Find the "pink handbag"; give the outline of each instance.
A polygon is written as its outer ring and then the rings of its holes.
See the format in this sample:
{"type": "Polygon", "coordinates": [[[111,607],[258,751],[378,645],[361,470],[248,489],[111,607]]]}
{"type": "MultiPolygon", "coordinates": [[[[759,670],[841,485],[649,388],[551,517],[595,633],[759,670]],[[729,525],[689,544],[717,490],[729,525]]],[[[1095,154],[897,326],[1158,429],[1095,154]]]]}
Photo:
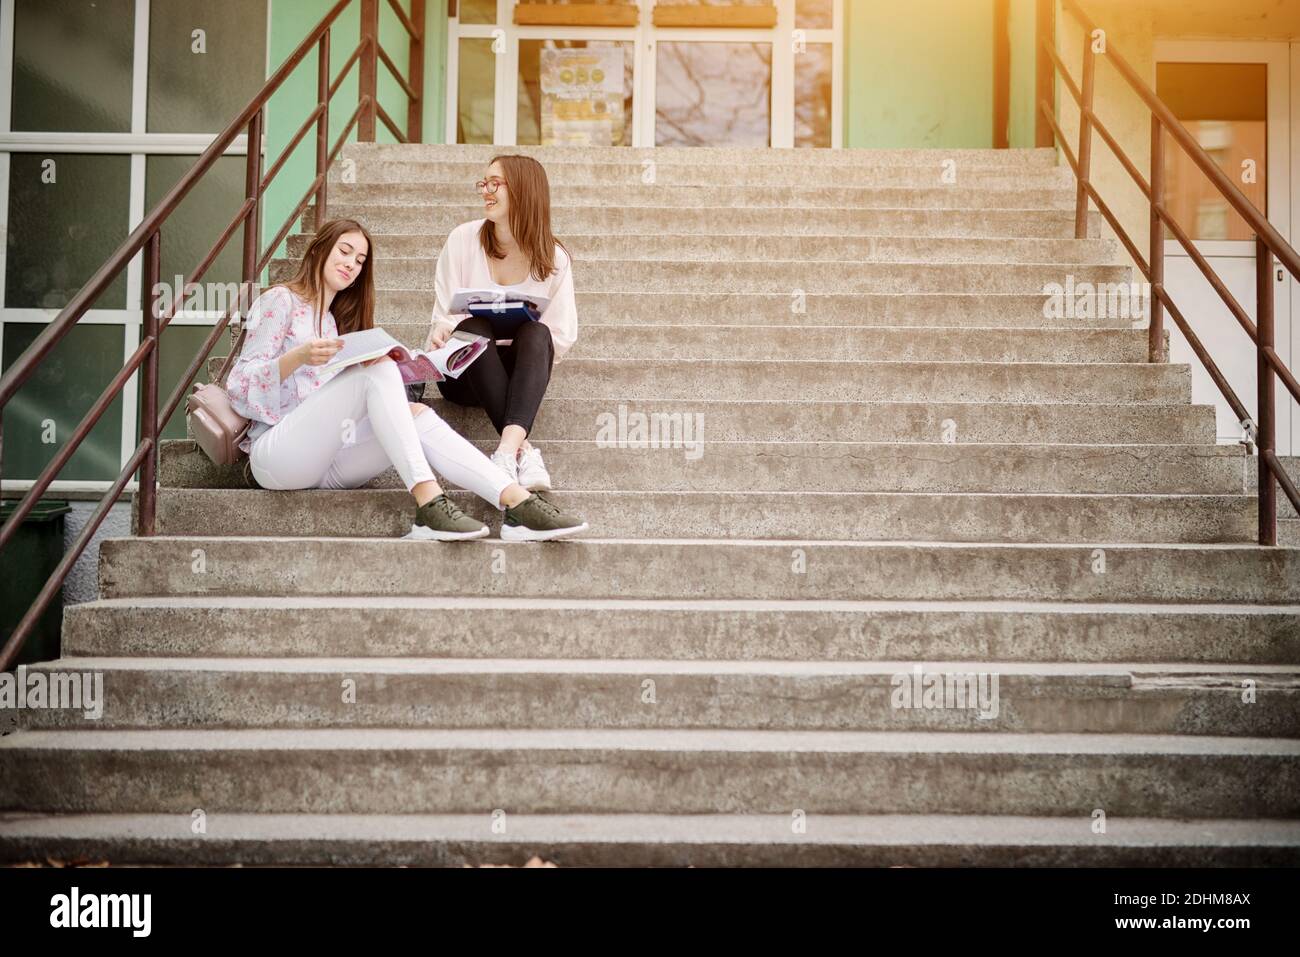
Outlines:
{"type": "Polygon", "coordinates": [[[217,377],[217,383],[196,383],[187,399],[187,422],[196,442],[215,465],[230,465],[240,461],[247,456],[239,447],[252,424],[235,410],[224,387],[233,364],[242,347],[246,332],[246,327],[240,333],[217,377]]]}

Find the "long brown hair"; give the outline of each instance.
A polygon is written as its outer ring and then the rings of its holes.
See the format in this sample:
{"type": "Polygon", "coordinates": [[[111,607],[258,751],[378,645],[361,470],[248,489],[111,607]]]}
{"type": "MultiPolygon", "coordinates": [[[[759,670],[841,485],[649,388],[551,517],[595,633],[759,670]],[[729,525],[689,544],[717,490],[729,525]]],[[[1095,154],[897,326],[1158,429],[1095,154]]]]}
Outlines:
{"type": "MultiPolygon", "coordinates": [[[[549,181],[543,166],[532,157],[516,154],[494,156],[488,165],[501,163],[509,195],[508,212],[509,230],[519,248],[528,255],[530,262],[530,276],[542,282],[556,270],[554,248],[557,243],[571,259],[568,248],[553,236],[551,226],[549,181]]],[[[480,230],[480,242],[487,256],[498,259],[504,258],[505,254],[495,234],[495,226],[491,220],[486,220],[480,230]]]]}
{"type": "Polygon", "coordinates": [[[367,240],[366,257],[352,283],[334,297],[331,308],[339,334],[371,329],[374,325],[375,297],[372,265],[375,255],[374,243],[368,231],[357,221],[349,219],[333,219],[320,226],[308,246],[295,277],[281,284],[315,307],[315,320],[319,337],[324,311],[322,307],[324,295],[323,271],[329,256],[342,235],[349,232],[360,232],[367,240]]]}

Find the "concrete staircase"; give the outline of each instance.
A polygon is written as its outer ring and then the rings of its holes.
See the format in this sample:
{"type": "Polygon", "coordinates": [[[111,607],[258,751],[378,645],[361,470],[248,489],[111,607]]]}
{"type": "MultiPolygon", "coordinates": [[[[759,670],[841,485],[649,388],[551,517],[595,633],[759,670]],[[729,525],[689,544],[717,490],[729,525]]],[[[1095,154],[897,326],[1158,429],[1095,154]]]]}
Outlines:
{"type": "MultiPolygon", "coordinates": [[[[103,670],[106,704],[98,722],[71,711],[26,711],[0,751],[0,854],[7,860],[82,855],[122,862],[521,863],[535,853],[563,864],[1293,864],[1300,861],[1300,549],[1253,547],[1255,508],[1244,450],[1214,445],[1213,409],[1191,405],[1188,367],[1146,363],[1146,333],[1128,320],[1044,318],[1044,283],[1133,281],[1112,239],[1072,239],[1073,185],[1050,151],[521,150],[548,166],[556,232],[574,252],[581,336],[557,371],[534,433],[560,490],[554,498],[589,518],[593,538],[548,546],[401,543],[411,509],[392,472],[354,492],[252,491],[183,442],[163,449],[158,538],[112,540],[101,548],[101,599],[66,611],[62,669],[103,670]],[[918,664],[928,673],[997,676],[996,709],[898,707],[918,664]],[[640,414],[704,426],[699,447],[605,447],[600,422],[640,414]]],[[[344,153],[356,176],[332,185],[330,214],[357,217],[374,231],[382,325],[411,343],[427,328],[435,260],[449,228],[482,215],[471,188],[496,150],[489,147],[356,147],[344,153]]],[[[433,407],[487,450],[495,444],[485,416],[430,400],[433,407]]],[[[496,514],[458,491],[464,505],[496,525],[496,514]]]]}

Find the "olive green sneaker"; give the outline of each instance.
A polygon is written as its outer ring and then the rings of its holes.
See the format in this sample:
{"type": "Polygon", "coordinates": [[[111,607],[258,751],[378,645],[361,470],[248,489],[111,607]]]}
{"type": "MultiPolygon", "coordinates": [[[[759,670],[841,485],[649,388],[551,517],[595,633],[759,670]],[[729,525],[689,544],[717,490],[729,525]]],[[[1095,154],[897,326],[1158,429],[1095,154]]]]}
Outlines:
{"type": "Polygon", "coordinates": [[[507,541],[545,541],[573,535],[588,530],[588,525],[582,518],[563,513],[551,502],[538,493],[533,493],[521,503],[505,510],[500,538],[507,541]]]}
{"type": "Polygon", "coordinates": [[[417,508],[415,521],[409,534],[402,538],[406,540],[459,541],[486,537],[490,532],[489,527],[468,516],[442,493],[428,503],[417,508]]]}

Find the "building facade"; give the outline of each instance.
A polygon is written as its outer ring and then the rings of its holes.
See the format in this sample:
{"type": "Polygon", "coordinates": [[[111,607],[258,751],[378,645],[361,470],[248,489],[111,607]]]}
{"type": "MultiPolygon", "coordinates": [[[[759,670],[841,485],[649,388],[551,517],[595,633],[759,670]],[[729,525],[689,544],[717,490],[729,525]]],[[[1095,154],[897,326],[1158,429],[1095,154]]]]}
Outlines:
{"type": "MultiPolygon", "coordinates": [[[[1067,9],[1041,0],[746,0],[663,4],[650,0],[613,0],[600,4],[523,3],[516,0],[429,0],[424,5],[424,77],[419,118],[424,142],[631,146],[736,146],[805,149],[896,147],[947,149],[1050,146],[1052,134],[1034,108],[1044,90],[1057,106],[1067,136],[1075,136],[1079,113],[1037,49],[1037,37],[1052,38],[1077,81],[1085,38],[1067,9]]],[[[7,368],[333,4],[327,0],[2,0],[0,14],[0,199],[5,241],[0,263],[0,365],[7,368]]],[[[1090,1],[1084,5],[1115,44],[1286,238],[1300,228],[1300,109],[1300,5],[1258,0],[1229,4],[1213,0],[1090,1]]],[[[142,270],[138,257],[6,411],[3,473],[6,492],[20,488],[40,471],[141,338],[142,270]]],[[[1168,204],[1249,312],[1254,308],[1253,245],[1249,231],[1179,150],[1166,149],[1168,204]]],[[[163,277],[190,270],[243,198],[243,137],[182,207],[163,239],[163,277]]],[[[1253,404],[1254,351],[1185,251],[1170,242],[1167,283],[1243,398],[1253,404]]],[[[134,446],[137,394],[130,389],[73,457],[55,491],[103,489],[134,446]]],[[[1149,112],[1102,60],[1097,77],[1097,113],[1145,174],[1149,166],[1149,112]]],[[[264,155],[274,161],[315,101],[315,70],[310,56],[268,106],[264,155]]],[[[1093,150],[1096,180],[1140,248],[1148,241],[1146,202],[1102,143],[1093,150]]],[[[164,335],[162,389],[167,393],[221,311],[206,301],[180,313],[164,335]]],[[[313,146],[303,143],[272,187],[262,222],[268,241],[312,174],[313,146]]],[[[1291,304],[1300,302],[1293,279],[1280,272],[1276,287],[1278,352],[1294,369],[1300,350],[1291,304]]],[[[400,70],[408,64],[404,32],[389,4],[380,3],[380,36],[400,70]]],[[[1279,452],[1300,450],[1300,416],[1279,389],[1279,452]]],[[[1195,401],[1217,403],[1218,395],[1175,329],[1171,358],[1194,363],[1195,401]]],[[[407,95],[393,77],[380,70],[380,100],[393,115],[406,115],[407,95]]],[[[233,242],[205,279],[217,283],[238,281],[238,253],[233,242]]],[[[1241,425],[1220,401],[1220,440],[1239,441],[1241,425]]],[[[336,33],[356,37],[355,3],[336,33]]],[[[349,45],[334,45],[334,70],[343,67],[349,45]]],[[[185,423],[175,416],[166,437],[183,437],[185,423]]]]}

